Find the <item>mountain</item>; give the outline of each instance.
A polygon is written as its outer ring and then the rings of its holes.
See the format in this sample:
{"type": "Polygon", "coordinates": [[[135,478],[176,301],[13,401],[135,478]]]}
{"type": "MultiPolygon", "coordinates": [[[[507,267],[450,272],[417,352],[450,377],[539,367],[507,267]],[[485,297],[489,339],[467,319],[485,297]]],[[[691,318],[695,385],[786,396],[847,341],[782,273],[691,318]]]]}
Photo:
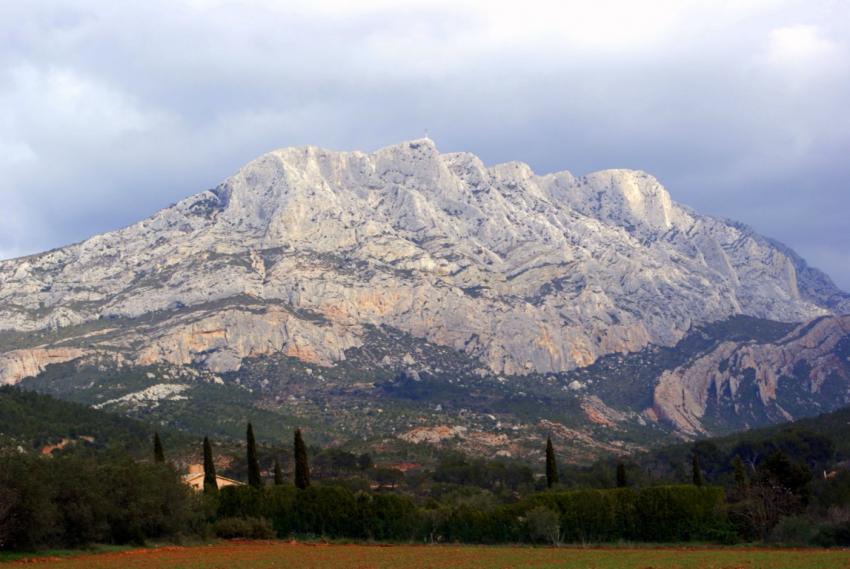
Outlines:
{"type": "MultiPolygon", "coordinates": [[[[736,414],[737,381],[716,382],[714,397],[729,393],[722,419],[710,425],[698,418],[712,411],[701,371],[724,362],[732,346],[715,346],[715,359],[703,352],[686,353],[633,388],[634,402],[601,375],[592,394],[575,375],[610,361],[632,361],[636,354],[675,350],[704,325],[745,316],[757,321],[801,324],[850,312],[850,297],[787,248],[736,223],[698,214],[674,202],[656,179],[640,171],[608,170],[577,177],[565,172],[537,176],[527,165],[515,162],[488,167],[468,153],[440,154],[428,138],[381,149],[372,154],[327,151],[313,147],[279,149],[254,160],[217,187],[186,199],[132,226],[43,254],[0,262],[0,382],[35,383],[45,390],[104,406],[173,406],[201,383],[215,401],[250,398],[267,412],[328,423],[321,406],[334,399],[342,408],[359,396],[367,409],[377,389],[405,409],[391,426],[375,420],[361,426],[376,436],[418,426],[421,411],[398,394],[440,384],[453,399],[432,403],[442,409],[486,391],[489,400],[530,397],[529,384],[561,407],[555,410],[535,409],[525,420],[565,423],[564,410],[576,409],[572,427],[587,429],[586,416],[623,419],[641,433],[647,420],[659,431],[690,435],[702,430],[787,417],[760,409],[744,417],[736,414]],[[322,393],[316,409],[301,403],[308,393],[322,393]]],[[[590,448],[611,435],[584,431],[590,448]]],[[[410,442],[444,437],[429,431],[407,436],[410,442]]],[[[479,416],[499,416],[486,405],[477,405],[479,416]]],[[[817,405],[817,380],[806,397],[817,405]]],[[[831,333],[844,334],[841,323],[831,333]]]]}

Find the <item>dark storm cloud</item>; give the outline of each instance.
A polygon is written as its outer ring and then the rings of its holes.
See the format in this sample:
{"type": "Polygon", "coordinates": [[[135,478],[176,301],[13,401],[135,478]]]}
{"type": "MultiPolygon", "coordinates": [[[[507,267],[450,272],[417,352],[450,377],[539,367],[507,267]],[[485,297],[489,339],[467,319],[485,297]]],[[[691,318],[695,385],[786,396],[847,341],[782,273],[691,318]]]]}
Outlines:
{"type": "Polygon", "coordinates": [[[789,244],[816,266],[826,269],[844,289],[850,288],[850,236],[845,218],[850,204],[847,151],[850,146],[850,12],[842,2],[736,2],[719,8],[717,2],[571,2],[483,3],[313,2],[309,8],[270,2],[177,2],[158,0],[133,7],[114,2],[6,3],[0,9],[0,257],[43,250],[132,222],[180,198],[213,185],[253,157],[272,148],[297,144],[369,150],[429,132],[443,151],[468,150],[490,163],[514,159],[528,162],[539,172],[568,169],[576,173],[611,167],[643,168],[658,177],[677,200],[702,212],[735,218],[789,244]]]}

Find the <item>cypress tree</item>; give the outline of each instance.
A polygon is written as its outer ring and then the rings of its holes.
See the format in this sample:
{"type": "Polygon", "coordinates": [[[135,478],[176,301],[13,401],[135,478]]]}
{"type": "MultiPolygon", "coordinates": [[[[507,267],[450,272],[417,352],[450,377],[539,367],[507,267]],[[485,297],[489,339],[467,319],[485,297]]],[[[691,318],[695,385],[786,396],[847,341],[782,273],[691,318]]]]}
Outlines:
{"type": "Polygon", "coordinates": [[[616,479],[618,488],[623,488],[628,486],[627,481],[625,465],[622,462],[617,464],[616,479]]]}
{"type": "Polygon", "coordinates": [[[247,428],[247,455],[248,477],[248,484],[252,487],[259,489],[264,484],[261,477],[253,428],[249,421],[247,428]]]}
{"type": "Polygon", "coordinates": [[[739,491],[744,491],[749,485],[748,479],[743,462],[739,456],[735,456],[732,462],[736,486],[739,491]]]}
{"type": "Polygon", "coordinates": [[[274,485],[278,486],[283,485],[284,481],[282,472],[278,461],[275,459],[274,466],[274,485]]]}
{"type": "Polygon", "coordinates": [[[204,491],[208,493],[218,491],[217,481],[211,446],[208,437],[204,437],[203,443],[204,471],[204,491]]]}
{"type": "Polygon", "coordinates": [[[693,484],[696,486],[701,487],[704,483],[703,476],[700,465],[699,456],[696,454],[694,454],[692,460],[692,470],[693,484]]]}
{"type": "Polygon", "coordinates": [[[164,463],[165,459],[164,452],[161,440],[158,431],[156,431],[154,437],[154,461],[157,463],[164,463]]]}
{"type": "Polygon", "coordinates": [[[300,429],[296,429],[294,436],[295,479],[295,484],[298,489],[306,489],[310,484],[310,476],[306,445],[304,443],[300,429]]]}
{"type": "Polygon", "coordinates": [[[547,436],[546,455],[546,474],[547,488],[551,488],[559,482],[556,460],[551,438],[547,436]]]}

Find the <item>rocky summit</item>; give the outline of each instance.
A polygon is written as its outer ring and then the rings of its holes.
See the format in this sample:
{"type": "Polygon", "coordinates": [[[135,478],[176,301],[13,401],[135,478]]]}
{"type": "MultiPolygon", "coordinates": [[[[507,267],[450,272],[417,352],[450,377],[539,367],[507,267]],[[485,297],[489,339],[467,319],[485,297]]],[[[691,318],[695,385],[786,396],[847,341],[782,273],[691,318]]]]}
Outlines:
{"type": "Polygon", "coordinates": [[[847,393],[847,365],[835,353],[848,331],[849,296],[786,247],[734,222],[699,214],[675,202],[655,177],[640,171],[617,169],[576,176],[566,171],[538,176],[525,163],[513,162],[488,167],[472,153],[439,153],[431,139],[419,139],[384,148],[371,154],[306,147],[279,149],[252,161],[214,189],[198,193],[134,225],[49,252],[0,262],[0,382],[10,384],[53,377],[93,370],[117,375],[144,368],[152,383],[175,384],[175,378],[206,378],[215,384],[262,382],[249,389],[265,394],[265,408],[295,414],[295,406],[272,387],[284,361],[301,384],[318,383],[322,370],[357,369],[345,380],[365,385],[380,368],[394,380],[461,369],[489,385],[521,385],[537,379],[573,396],[585,417],[608,421],[660,422],[685,435],[730,425],[745,426],[791,417],[791,410],[736,413],[736,393],[751,375],[763,408],[784,388],[780,378],[804,376],[805,388],[793,384],[794,397],[814,401],[830,372],[847,393]],[[631,400],[618,402],[610,374],[590,377],[588,371],[682,345],[705,325],[745,317],[748,323],[770,321],[783,329],[764,346],[751,346],[764,338],[737,334],[653,371],[631,400]],[[806,360],[812,332],[830,338],[816,365],[806,360]],[[833,357],[831,371],[815,382],[795,363],[799,357],[813,374],[833,357]],[[712,398],[727,401],[720,421],[706,421],[712,398]],[[774,344],[797,327],[798,339],[774,344]]]}

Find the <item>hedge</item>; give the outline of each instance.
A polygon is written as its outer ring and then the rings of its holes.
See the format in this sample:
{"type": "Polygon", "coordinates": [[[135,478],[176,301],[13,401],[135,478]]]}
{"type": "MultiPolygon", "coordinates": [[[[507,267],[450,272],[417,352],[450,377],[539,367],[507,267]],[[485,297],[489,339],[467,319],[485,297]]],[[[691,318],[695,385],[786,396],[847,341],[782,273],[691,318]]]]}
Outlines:
{"type": "Polygon", "coordinates": [[[499,543],[533,541],[524,517],[532,508],[543,506],[557,512],[563,541],[570,542],[607,542],[621,540],[664,542],[715,539],[727,531],[724,492],[720,487],[660,486],[635,490],[630,488],[540,493],[514,504],[483,509],[464,504],[453,507],[440,506],[428,508],[417,507],[410,498],[391,494],[355,493],[343,487],[315,485],[301,491],[291,486],[273,486],[258,490],[248,487],[225,487],[220,493],[218,517],[268,518],[280,538],[294,534],[305,534],[390,541],[429,540],[475,543],[499,543]]]}

